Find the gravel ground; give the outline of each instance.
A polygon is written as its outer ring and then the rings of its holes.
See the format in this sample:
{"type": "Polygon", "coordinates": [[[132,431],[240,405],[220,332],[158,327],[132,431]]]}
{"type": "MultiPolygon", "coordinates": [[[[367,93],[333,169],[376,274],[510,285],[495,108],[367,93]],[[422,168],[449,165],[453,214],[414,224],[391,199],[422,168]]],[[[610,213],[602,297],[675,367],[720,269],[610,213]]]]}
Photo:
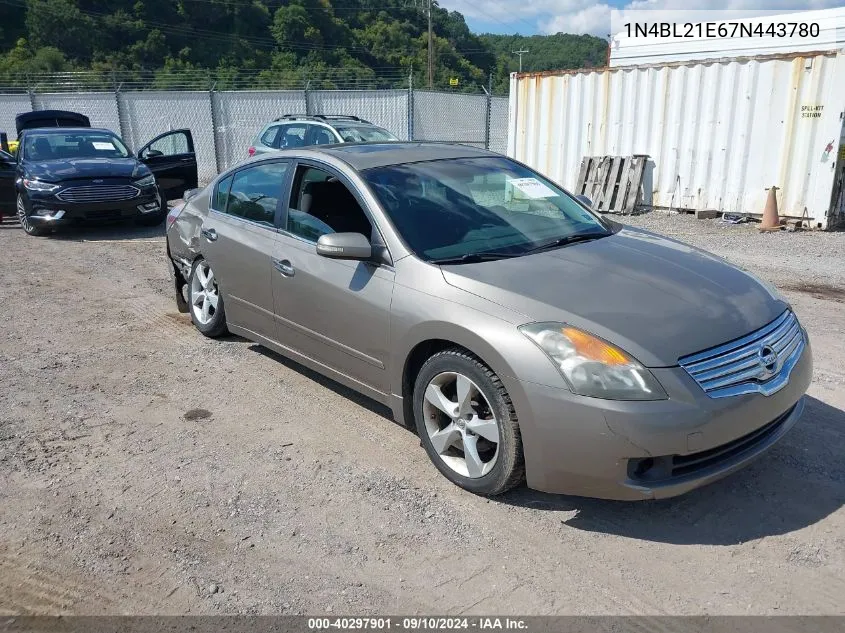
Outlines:
{"type": "Polygon", "coordinates": [[[86,230],[48,239],[27,238],[14,224],[0,225],[0,323],[0,613],[235,613],[646,614],[845,614],[845,369],[845,233],[758,234],[755,229],[654,213],[628,221],[714,251],[781,286],[810,332],[817,362],[804,420],[764,458],[730,478],[675,500],[631,504],[544,495],[521,489],[492,502],[460,491],[435,472],[414,435],[392,422],[382,407],[241,338],[207,341],[175,309],[165,270],[162,231],[120,227],[86,230]]]}
{"type": "Polygon", "coordinates": [[[693,215],[655,211],[646,214],[624,218],[625,223],[662,234],[668,235],[726,258],[738,265],[764,275],[770,281],[789,287],[794,284],[821,284],[841,287],[845,286],[845,267],[843,263],[845,244],[845,234],[838,232],[805,231],[761,233],[756,223],[734,225],[723,223],[720,219],[708,220],[696,220],[693,215]]]}

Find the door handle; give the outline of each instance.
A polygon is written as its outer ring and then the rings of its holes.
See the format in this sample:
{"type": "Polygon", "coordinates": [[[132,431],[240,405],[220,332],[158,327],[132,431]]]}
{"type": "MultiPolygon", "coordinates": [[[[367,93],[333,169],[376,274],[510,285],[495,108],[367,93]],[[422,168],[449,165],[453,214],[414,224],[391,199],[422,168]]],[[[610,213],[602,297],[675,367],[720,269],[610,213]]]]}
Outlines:
{"type": "Polygon", "coordinates": [[[201,233],[207,240],[212,242],[217,240],[218,236],[216,230],[212,228],[213,229],[201,229],[201,233]]]}
{"type": "Polygon", "coordinates": [[[282,260],[272,259],[273,265],[283,276],[288,277],[293,277],[295,273],[294,267],[289,260],[282,260]]]}

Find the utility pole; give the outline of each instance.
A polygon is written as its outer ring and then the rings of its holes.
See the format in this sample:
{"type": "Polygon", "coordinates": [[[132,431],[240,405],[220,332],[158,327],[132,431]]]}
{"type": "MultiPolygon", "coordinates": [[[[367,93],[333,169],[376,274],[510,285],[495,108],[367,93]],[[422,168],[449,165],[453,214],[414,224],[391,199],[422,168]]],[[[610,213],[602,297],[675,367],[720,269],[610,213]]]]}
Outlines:
{"type": "Polygon", "coordinates": [[[523,54],[527,54],[530,51],[525,49],[521,49],[516,51],[512,51],[513,54],[517,54],[519,57],[519,71],[521,74],[522,70],[522,58],[523,54]]]}
{"type": "Polygon", "coordinates": [[[433,86],[433,50],[432,27],[432,0],[428,0],[428,86],[430,90],[433,86]]]}

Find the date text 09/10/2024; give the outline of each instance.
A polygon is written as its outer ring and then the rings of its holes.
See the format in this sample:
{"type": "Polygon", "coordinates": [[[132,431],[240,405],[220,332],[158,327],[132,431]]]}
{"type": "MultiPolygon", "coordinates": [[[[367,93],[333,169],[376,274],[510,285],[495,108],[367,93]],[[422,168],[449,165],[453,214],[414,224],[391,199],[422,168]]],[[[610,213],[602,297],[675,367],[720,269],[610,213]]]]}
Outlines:
{"type": "Polygon", "coordinates": [[[357,630],[386,631],[390,630],[427,631],[469,630],[473,629],[482,630],[527,630],[528,626],[524,620],[518,618],[482,617],[467,618],[463,617],[405,617],[401,618],[379,617],[321,617],[323,618],[308,618],[307,626],[310,631],[315,631],[336,629],[341,630],[357,630]]]}

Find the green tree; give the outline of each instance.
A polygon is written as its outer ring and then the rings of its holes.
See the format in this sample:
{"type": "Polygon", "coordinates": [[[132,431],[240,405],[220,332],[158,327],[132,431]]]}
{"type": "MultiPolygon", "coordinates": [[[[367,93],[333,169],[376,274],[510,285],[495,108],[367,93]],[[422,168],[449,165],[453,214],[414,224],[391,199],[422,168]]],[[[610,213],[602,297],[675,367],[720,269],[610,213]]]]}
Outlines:
{"type": "Polygon", "coordinates": [[[26,10],[26,26],[29,40],[35,48],[51,46],[60,50],[69,58],[90,61],[94,38],[92,35],[97,32],[95,20],[82,13],[73,0],[28,0],[26,10]]]}
{"type": "MultiPolygon", "coordinates": [[[[56,68],[90,69],[102,73],[101,84],[109,85],[109,77],[119,74],[122,81],[141,81],[152,77],[158,86],[205,85],[211,82],[226,87],[258,87],[268,85],[300,87],[310,79],[313,87],[354,85],[388,87],[405,85],[408,72],[414,70],[418,85],[426,85],[428,54],[427,13],[406,0],[8,0],[0,3],[0,57],[10,73],[56,68]]],[[[519,46],[530,49],[524,64],[528,71],[603,65],[606,45],[600,38],[562,34],[529,37],[473,34],[460,13],[440,7],[435,0],[432,5],[436,88],[478,91],[493,76],[496,91],[507,90],[509,73],[516,70],[517,59],[510,52],[519,46]],[[458,88],[449,87],[449,79],[458,78],[458,88]]]]}

